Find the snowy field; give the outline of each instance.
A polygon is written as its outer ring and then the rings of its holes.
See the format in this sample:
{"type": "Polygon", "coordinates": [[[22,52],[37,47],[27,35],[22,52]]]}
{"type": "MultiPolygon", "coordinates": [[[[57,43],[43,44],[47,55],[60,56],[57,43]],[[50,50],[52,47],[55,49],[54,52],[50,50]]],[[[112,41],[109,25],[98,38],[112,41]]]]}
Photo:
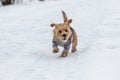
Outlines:
{"type": "Polygon", "coordinates": [[[0,7],[0,80],[120,80],[120,0],[59,0],[55,1],[55,0],[50,1],[29,3],[2,7],[0,7]],[[73,19],[73,23],[71,25],[76,31],[78,35],[79,39],[79,44],[77,53],[69,53],[68,57],[64,58],[59,57],[61,53],[55,54],[52,53],[52,29],[49,25],[54,22],[63,22],[61,10],[63,10],[67,13],[68,17],[73,19]]]}

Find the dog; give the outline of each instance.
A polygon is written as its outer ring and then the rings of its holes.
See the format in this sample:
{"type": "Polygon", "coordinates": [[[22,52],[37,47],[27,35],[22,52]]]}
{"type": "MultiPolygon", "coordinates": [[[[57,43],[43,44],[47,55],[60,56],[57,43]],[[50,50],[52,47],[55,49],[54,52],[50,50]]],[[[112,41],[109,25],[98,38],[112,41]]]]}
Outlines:
{"type": "Polygon", "coordinates": [[[58,45],[64,47],[64,50],[62,52],[61,57],[65,57],[69,54],[68,53],[72,42],[72,50],[71,50],[73,53],[78,50],[76,48],[78,44],[77,35],[75,31],[70,25],[71,22],[72,24],[72,19],[68,19],[66,14],[63,10],[62,12],[64,21],[63,23],[57,23],[59,24],[53,23],[49,26],[54,27],[53,34],[54,32],[53,37],[53,42],[52,40],[53,46],[52,44],[53,48],[53,53],[55,53],[59,52],[59,50],[58,45]]]}

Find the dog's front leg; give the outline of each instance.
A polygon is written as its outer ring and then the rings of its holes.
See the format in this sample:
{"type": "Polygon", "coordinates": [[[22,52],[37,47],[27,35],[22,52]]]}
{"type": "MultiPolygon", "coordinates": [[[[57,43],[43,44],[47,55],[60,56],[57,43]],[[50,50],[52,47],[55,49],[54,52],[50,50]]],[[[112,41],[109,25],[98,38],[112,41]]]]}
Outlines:
{"type": "Polygon", "coordinates": [[[59,52],[58,43],[57,45],[56,41],[53,40],[52,43],[53,41],[53,46],[52,44],[53,48],[53,53],[55,53],[59,52]]]}
{"type": "Polygon", "coordinates": [[[66,57],[68,53],[69,52],[63,51],[61,55],[61,57],[66,57]]]}
{"type": "Polygon", "coordinates": [[[57,47],[53,47],[53,53],[55,53],[59,52],[59,48],[57,47]]]}
{"type": "Polygon", "coordinates": [[[64,48],[63,53],[62,51],[61,57],[66,57],[68,54],[70,47],[70,45],[65,45],[64,48]]]}

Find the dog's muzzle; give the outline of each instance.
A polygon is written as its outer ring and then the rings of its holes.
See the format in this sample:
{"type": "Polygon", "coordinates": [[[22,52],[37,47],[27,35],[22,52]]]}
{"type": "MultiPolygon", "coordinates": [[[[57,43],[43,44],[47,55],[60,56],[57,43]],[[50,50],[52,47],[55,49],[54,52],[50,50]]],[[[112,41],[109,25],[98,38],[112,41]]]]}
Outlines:
{"type": "Polygon", "coordinates": [[[67,38],[66,34],[63,34],[62,37],[63,40],[66,40],[67,38]]]}

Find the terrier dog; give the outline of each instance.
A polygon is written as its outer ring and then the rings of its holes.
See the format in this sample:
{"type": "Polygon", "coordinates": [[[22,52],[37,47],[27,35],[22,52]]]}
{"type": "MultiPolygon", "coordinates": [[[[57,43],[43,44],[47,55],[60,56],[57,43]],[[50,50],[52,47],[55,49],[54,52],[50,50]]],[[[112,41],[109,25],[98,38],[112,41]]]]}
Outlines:
{"type": "Polygon", "coordinates": [[[72,21],[72,19],[68,19],[66,14],[63,10],[62,12],[64,21],[63,23],[55,24],[57,23],[53,23],[49,26],[54,27],[53,33],[54,31],[53,38],[53,42],[52,40],[53,44],[52,47],[53,45],[53,53],[55,53],[59,52],[58,44],[59,45],[61,46],[64,47],[64,49],[61,55],[61,57],[66,57],[69,51],[71,44],[72,42],[72,50],[70,51],[74,52],[78,50],[76,49],[77,45],[77,35],[75,31],[70,25],[70,24],[72,21]]]}

